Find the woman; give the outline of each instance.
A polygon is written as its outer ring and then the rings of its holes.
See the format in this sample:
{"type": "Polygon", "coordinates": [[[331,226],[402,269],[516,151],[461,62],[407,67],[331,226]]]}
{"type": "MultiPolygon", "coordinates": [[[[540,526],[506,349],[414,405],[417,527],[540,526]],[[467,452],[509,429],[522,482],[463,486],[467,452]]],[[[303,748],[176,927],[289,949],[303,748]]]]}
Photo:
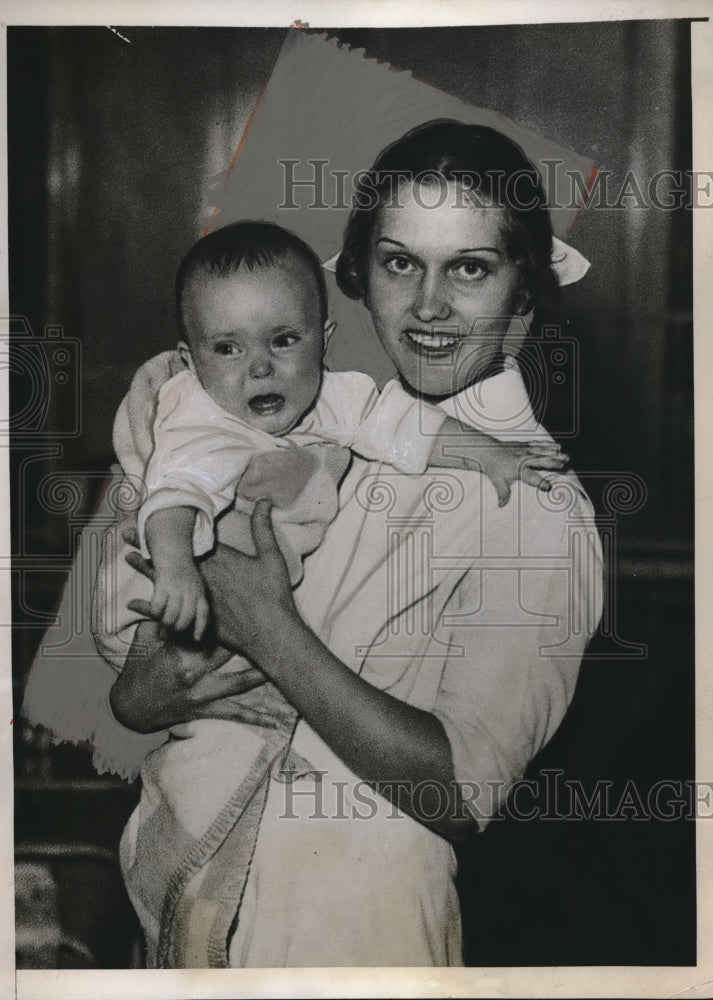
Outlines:
{"type": "MultiPolygon", "coordinates": [[[[210,848],[218,855],[228,844],[245,876],[233,886],[212,883],[209,865],[190,868],[169,886],[171,935],[163,961],[196,964],[221,927],[227,953],[215,963],[237,966],[462,965],[453,841],[481,829],[557,727],[572,698],[582,652],[599,619],[600,556],[591,507],[574,476],[563,477],[548,500],[520,485],[504,509],[483,476],[465,472],[406,478],[356,459],[340,491],[340,513],[319,550],[306,561],[304,582],[293,595],[264,502],[256,506],[253,524],[257,555],[251,558],[221,546],[202,566],[223,647],[251,658],[257,669],[239,681],[211,672],[212,663],[171,643],[153,622],[143,622],[110,699],[114,714],[126,727],[147,733],[199,717],[255,720],[240,691],[269,678],[300,716],[287,767],[272,777],[253,856],[242,859],[229,834],[210,848]]],[[[543,437],[506,344],[521,337],[526,317],[554,293],[551,225],[539,179],[517,146],[491,129],[440,121],[418,128],[382,153],[361,189],[336,270],[341,289],[368,307],[378,336],[409,391],[503,438],[543,437]],[[508,195],[501,183],[518,176],[508,195]]],[[[123,841],[125,872],[141,856],[143,827],[135,815],[123,841]]],[[[136,553],[131,564],[148,572],[136,553]]]]}

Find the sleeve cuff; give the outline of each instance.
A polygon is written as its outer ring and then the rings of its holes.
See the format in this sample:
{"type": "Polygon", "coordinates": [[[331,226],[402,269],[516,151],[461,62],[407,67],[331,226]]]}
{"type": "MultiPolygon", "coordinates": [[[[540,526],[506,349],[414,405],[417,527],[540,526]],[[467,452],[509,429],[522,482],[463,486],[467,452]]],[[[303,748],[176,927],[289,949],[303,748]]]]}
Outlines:
{"type": "Polygon", "coordinates": [[[421,474],[427,469],[436,435],[447,417],[445,412],[407,394],[397,381],[392,381],[385,386],[372,411],[362,423],[354,449],[366,458],[389,462],[396,470],[409,474],[421,474]]]}
{"type": "Polygon", "coordinates": [[[447,417],[446,413],[436,408],[422,403],[409,414],[410,425],[404,427],[402,452],[398,457],[399,465],[395,460],[394,465],[405,472],[415,474],[424,473],[428,467],[433,449],[434,441],[447,417]]]}
{"type": "Polygon", "coordinates": [[[484,757],[490,756],[490,766],[481,768],[480,774],[474,773],[472,763],[474,754],[466,746],[456,727],[448,717],[436,712],[436,716],[443,727],[449,742],[451,750],[455,783],[460,788],[463,809],[469,813],[477,823],[478,832],[483,832],[489,823],[496,815],[505,801],[512,785],[512,777],[503,767],[499,767],[496,759],[489,755],[486,741],[484,739],[484,757]],[[493,776],[507,774],[507,779],[493,776]],[[483,778],[483,774],[490,774],[489,778],[483,778]]]}

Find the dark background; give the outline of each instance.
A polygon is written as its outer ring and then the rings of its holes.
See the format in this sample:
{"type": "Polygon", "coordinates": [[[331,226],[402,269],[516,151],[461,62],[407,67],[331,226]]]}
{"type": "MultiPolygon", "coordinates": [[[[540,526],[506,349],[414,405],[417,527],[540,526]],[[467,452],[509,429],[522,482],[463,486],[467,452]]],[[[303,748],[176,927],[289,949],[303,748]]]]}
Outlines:
{"type": "MultiPolygon", "coordinates": [[[[72,532],[89,517],[111,455],[111,427],[116,408],[140,362],[175,342],[172,288],[175,265],[206,224],[208,181],[227,167],[259,90],[279,53],[285,31],[273,29],[118,28],[131,45],[106,28],[10,28],[8,40],[9,258],[11,313],[25,316],[39,352],[49,359],[42,331],[60,325],[64,338],[78,341],[63,366],[69,381],[58,381],[54,355],[43,370],[53,389],[38,401],[25,347],[11,362],[11,428],[26,430],[28,414],[38,414],[35,434],[16,433],[12,457],[14,586],[14,661],[17,696],[69,567],[72,532]],[[57,472],[68,475],[78,488],[64,508],[40,502],[42,481],[57,472]]],[[[556,737],[534,763],[528,777],[556,767],[591,790],[597,781],[611,781],[614,803],[632,779],[643,798],[655,782],[694,777],[692,288],[690,212],[636,207],[629,198],[620,208],[585,210],[571,240],[593,263],[588,277],[563,293],[560,319],[565,337],[577,344],[580,369],[547,396],[544,423],[555,431],[575,422],[576,434],[561,438],[596,505],[604,535],[611,540],[608,617],[586,660],[572,708],[556,737]],[[625,482],[617,500],[609,487],[625,482]]],[[[695,964],[695,842],[692,822],[628,819],[617,821],[499,821],[460,854],[467,961],[477,965],[695,964]]],[[[491,107],[583,153],[611,172],[614,196],[631,168],[644,186],[657,170],[691,167],[690,24],[685,21],[431,29],[334,29],[339,38],[477,105],[491,107]]],[[[53,747],[47,735],[16,725],[16,840],[25,853],[51,864],[60,888],[60,916],[69,935],[89,941],[93,964],[110,968],[136,961],[135,924],[114,880],[111,856],[137,791],[113,778],[95,778],[86,748],[53,747]],[[82,862],[86,845],[109,854],[82,862]],[[97,879],[95,868],[106,860],[110,875],[97,879]]]]}

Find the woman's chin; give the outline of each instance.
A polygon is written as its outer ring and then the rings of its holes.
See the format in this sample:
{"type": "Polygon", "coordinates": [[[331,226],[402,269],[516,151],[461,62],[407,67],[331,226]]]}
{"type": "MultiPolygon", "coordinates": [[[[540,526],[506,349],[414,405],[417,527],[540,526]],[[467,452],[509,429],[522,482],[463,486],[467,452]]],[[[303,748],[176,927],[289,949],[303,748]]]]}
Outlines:
{"type": "Polygon", "coordinates": [[[440,373],[438,378],[429,377],[429,372],[425,378],[423,372],[418,372],[411,373],[402,372],[400,376],[403,387],[413,396],[436,402],[449,397],[459,391],[454,382],[452,371],[440,373]]]}
{"type": "Polygon", "coordinates": [[[440,377],[424,377],[424,372],[407,373],[401,372],[400,377],[403,388],[412,396],[421,398],[430,403],[436,403],[455,395],[476,384],[502,371],[502,362],[494,361],[486,368],[468,372],[466,377],[458,377],[458,373],[451,370],[438,373],[440,377]]]}
{"type": "Polygon", "coordinates": [[[400,369],[401,382],[410,394],[435,401],[447,398],[456,394],[494,372],[492,367],[457,364],[452,359],[443,361],[439,364],[434,361],[420,364],[416,367],[409,366],[408,370],[400,369]]]}
{"type": "Polygon", "coordinates": [[[414,345],[412,350],[402,352],[396,357],[392,356],[404,387],[413,395],[437,401],[454,395],[474,384],[502,371],[504,357],[499,350],[475,351],[464,349],[463,344],[454,349],[429,350],[414,345]]]}

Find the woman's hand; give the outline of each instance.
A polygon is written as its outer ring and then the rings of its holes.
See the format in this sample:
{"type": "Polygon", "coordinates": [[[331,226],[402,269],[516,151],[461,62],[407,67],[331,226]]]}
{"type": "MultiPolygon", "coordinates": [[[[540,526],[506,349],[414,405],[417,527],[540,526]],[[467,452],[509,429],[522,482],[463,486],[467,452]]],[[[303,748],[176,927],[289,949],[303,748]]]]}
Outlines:
{"type": "MultiPolygon", "coordinates": [[[[249,707],[240,704],[240,695],[266,682],[265,674],[254,666],[231,674],[214,672],[233,656],[229,649],[219,646],[210,651],[189,641],[184,641],[171,630],[163,628],[152,613],[150,602],[134,601],[129,604],[147,619],[139,624],[122,673],[114,684],[110,696],[112,710],[120,723],[137,732],[153,732],[199,718],[223,718],[265,724],[249,707]]],[[[136,552],[127,553],[127,562],[144,575],[153,580],[153,567],[136,552]]],[[[121,534],[128,545],[137,547],[139,543],[138,533],[134,524],[128,524],[121,534]]]]}
{"type": "Polygon", "coordinates": [[[235,697],[265,682],[265,674],[253,667],[231,674],[215,673],[216,669],[228,660],[232,654],[220,647],[211,653],[183,645],[157,622],[148,620],[140,623],[123,670],[110,692],[110,703],[116,719],[124,726],[138,732],[154,732],[199,718],[238,718],[246,722],[258,721],[254,712],[236,702],[235,697]]]}

